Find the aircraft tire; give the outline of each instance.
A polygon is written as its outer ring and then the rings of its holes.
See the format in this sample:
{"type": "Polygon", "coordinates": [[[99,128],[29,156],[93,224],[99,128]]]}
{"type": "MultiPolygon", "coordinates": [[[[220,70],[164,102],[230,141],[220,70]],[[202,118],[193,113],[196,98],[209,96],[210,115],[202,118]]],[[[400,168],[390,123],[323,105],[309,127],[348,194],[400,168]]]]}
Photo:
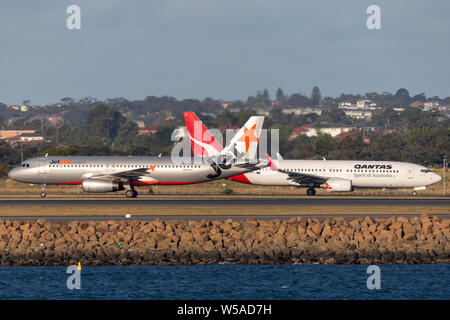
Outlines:
{"type": "Polygon", "coordinates": [[[46,196],[46,192],[41,192],[40,194],[41,198],[45,198],[46,196]]]}
{"type": "Polygon", "coordinates": [[[314,196],[316,193],[315,189],[313,188],[308,188],[306,192],[308,196],[314,196]]]}
{"type": "Polygon", "coordinates": [[[412,196],[417,196],[417,192],[415,191],[413,191],[412,194],[412,196]]]}

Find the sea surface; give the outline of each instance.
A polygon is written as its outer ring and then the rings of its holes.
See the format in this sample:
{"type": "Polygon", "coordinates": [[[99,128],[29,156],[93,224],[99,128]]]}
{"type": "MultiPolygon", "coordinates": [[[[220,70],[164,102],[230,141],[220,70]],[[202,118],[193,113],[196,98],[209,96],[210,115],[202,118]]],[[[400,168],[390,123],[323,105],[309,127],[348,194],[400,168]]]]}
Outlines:
{"type": "MultiPolygon", "coordinates": [[[[80,289],[68,289],[67,284],[68,277],[76,275],[67,273],[67,267],[0,267],[0,299],[446,299],[450,299],[450,265],[380,265],[379,289],[368,289],[367,281],[374,273],[367,273],[368,266],[356,265],[211,265],[185,266],[130,266],[82,267],[80,274],[80,289]]],[[[72,277],[69,284],[77,284],[72,277]]]]}

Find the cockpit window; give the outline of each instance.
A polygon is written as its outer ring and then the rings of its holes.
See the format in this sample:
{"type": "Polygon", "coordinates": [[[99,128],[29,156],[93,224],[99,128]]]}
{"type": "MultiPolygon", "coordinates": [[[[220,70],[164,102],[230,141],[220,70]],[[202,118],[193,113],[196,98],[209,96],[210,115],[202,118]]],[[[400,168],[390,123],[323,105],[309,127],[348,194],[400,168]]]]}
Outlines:
{"type": "Polygon", "coordinates": [[[30,165],[31,164],[26,163],[23,163],[19,166],[24,167],[28,167],[29,169],[30,165]]]}
{"type": "Polygon", "coordinates": [[[428,173],[432,171],[428,169],[427,169],[421,169],[421,172],[426,173],[428,173]]]}

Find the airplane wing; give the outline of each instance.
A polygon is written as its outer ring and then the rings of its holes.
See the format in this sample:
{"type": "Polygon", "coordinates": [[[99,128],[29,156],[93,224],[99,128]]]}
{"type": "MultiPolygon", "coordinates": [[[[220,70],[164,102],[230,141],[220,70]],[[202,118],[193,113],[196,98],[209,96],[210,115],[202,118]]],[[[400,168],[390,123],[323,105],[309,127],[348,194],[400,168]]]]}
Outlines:
{"type": "Polygon", "coordinates": [[[300,185],[319,185],[324,183],[330,179],[328,178],[319,176],[300,172],[289,171],[289,170],[278,169],[278,171],[284,173],[288,175],[287,179],[296,183],[300,185]]]}
{"type": "Polygon", "coordinates": [[[118,181],[127,182],[130,180],[138,180],[141,176],[146,176],[148,172],[152,168],[145,167],[143,168],[139,168],[131,170],[123,171],[111,174],[106,174],[96,175],[92,176],[92,177],[118,181]]]}
{"type": "Polygon", "coordinates": [[[269,165],[272,170],[280,172],[288,175],[287,179],[296,183],[299,185],[311,186],[312,185],[320,185],[328,181],[329,179],[328,177],[324,177],[300,172],[293,171],[291,170],[279,169],[271,159],[268,154],[266,154],[266,158],[269,163],[269,165]]]}

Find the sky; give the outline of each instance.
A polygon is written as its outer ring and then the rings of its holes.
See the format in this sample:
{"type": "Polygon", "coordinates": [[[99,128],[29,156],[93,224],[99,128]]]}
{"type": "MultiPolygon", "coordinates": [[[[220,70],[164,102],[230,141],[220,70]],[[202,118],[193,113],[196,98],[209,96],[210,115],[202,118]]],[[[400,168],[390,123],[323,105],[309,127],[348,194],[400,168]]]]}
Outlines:
{"type": "Polygon", "coordinates": [[[37,105],[57,102],[64,97],[80,98],[90,96],[100,99],[123,97],[130,100],[142,99],[150,95],[160,96],[167,95],[180,99],[209,97],[227,100],[245,99],[266,87],[274,98],[277,87],[282,87],[286,94],[297,92],[309,95],[313,86],[319,86],[323,96],[337,96],[343,93],[392,92],[405,87],[412,95],[424,92],[428,96],[450,97],[450,1],[396,0],[342,0],[304,0],[82,0],[5,0],[0,2],[0,102],[17,105],[26,99],[37,105]],[[81,8],[81,30],[70,30],[66,27],[67,7],[74,4],[81,8]],[[381,30],[369,30],[366,25],[368,5],[380,6],[381,30]]]}

